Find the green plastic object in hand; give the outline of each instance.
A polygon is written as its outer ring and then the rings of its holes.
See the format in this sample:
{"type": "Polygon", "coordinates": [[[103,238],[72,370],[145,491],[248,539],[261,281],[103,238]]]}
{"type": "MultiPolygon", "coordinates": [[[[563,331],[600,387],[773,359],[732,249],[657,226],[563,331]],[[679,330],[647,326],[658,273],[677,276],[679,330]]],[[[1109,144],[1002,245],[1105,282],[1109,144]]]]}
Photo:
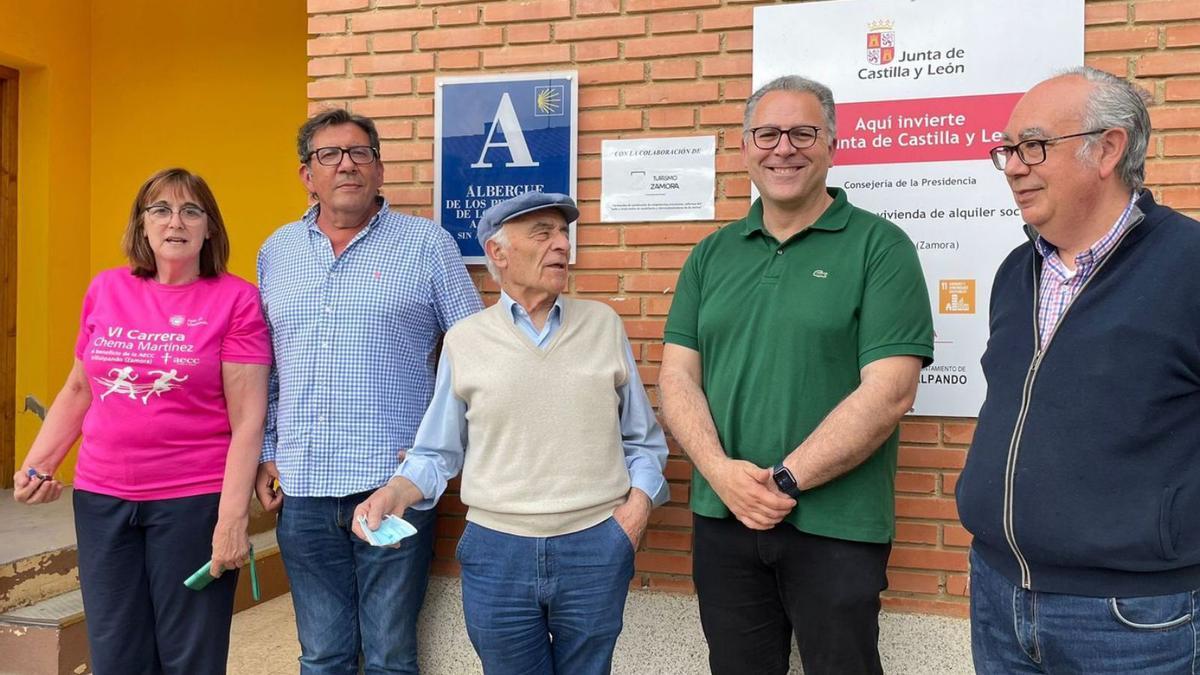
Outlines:
{"type": "MultiPolygon", "coordinates": [[[[191,590],[200,591],[209,585],[216,578],[211,575],[211,559],[184,581],[184,585],[191,590]]],[[[253,546],[251,545],[249,553],[249,563],[251,579],[251,586],[252,596],[255,601],[259,601],[261,598],[259,582],[257,573],[253,546]]]]}

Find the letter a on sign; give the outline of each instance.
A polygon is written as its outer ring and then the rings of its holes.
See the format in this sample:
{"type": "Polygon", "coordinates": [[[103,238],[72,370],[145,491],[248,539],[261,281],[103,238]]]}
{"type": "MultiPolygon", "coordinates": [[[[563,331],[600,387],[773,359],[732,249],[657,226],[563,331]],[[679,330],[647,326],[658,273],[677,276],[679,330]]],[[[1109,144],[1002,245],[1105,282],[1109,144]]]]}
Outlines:
{"type": "Polygon", "coordinates": [[[540,163],[533,161],[528,148],[522,130],[508,93],[504,92],[501,99],[478,160],[470,165],[471,168],[491,168],[493,164],[484,161],[489,149],[496,147],[508,147],[513,161],[505,163],[505,167],[537,167],[540,163]],[[502,128],[506,142],[492,142],[497,129],[502,128]]]}

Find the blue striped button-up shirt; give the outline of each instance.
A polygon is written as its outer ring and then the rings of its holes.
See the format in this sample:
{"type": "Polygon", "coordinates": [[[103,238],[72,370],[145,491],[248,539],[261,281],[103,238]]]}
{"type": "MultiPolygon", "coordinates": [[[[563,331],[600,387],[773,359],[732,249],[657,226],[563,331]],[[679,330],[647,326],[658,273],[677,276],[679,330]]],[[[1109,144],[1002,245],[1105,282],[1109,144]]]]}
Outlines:
{"type": "Polygon", "coordinates": [[[314,205],[302,218],[279,229],[264,244],[258,255],[258,282],[274,350],[262,461],[276,461],[284,493],[293,496],[343,496],[380,487],[395,473],[401,450],[409,448],[433,391],[436,348],[443,333],[457,321],[481,309],[481,302],[449,234],[430,221],[390,211],[384,200],[379,211],[338,256],[316,222],[318,207],[314,205]]]}

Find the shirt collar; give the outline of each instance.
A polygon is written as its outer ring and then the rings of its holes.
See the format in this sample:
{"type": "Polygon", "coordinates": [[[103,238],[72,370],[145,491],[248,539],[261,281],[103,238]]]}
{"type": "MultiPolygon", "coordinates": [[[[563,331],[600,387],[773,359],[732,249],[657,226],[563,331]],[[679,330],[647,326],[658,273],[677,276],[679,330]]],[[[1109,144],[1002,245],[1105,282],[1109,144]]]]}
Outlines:
{"type": "MultiPolygon", "coordinates": [[[[317,217],[321,208],[319,203],[314,203],[306,210],[301,219],[306,225],[310,232],[314,231],[319,232],[319,227],[317,224],[317,217]]],[[[382,196],[378,196],[375,201],[379,206],[378,210],[368,222],[364,230],[369,230],[381,220],[383,216],[389,212],[390,208],[390,203],[382,196]]]]}
{"type": "MultiPolygon", "coordinates": [[[[1141,212],[1137,207],[1136,203],[1140,195],[1139,191],[1134,190],[1125,208],[1108,231],[1090,247],[1076,256],[1075,261],[1077,266],[1097,262],[1108,254],[1115,246],[1121,235],[1141,212]]],[[[1043,258],[1048,258],[1052,255],[1058,257],[1058,248],[1039,234],[1035,240],[1035,245],[1043,258]]]]}
{"type": "MultiPolygon", "coordinates": [[[[827,187],[826,191],[833,201],[813,224],[805,230],[813,229],[829,231],[837,231],[845,228],[849,220],[851,209],[845,191],[839,188],[827,187]]],[[[748,237],[756,233],[769,234],[763,223],[763,209],[760,197],[754,201],[749,212],[743,221],[742,232],[743,236],[748,237]]]]}
{"type": "MultiPolygon", "coordinates": [[[[508,314],[515,324],[520,319],[531,320],[526,310],[510,296],[505,291],[501,290],[500,297],[500,301],[507,310],[508,314]]],[[[551,317],[557,314],[561,317],[563,309],[563,301],[561,293],[556,299],[547,317],[547,321],[551,317]]]]}

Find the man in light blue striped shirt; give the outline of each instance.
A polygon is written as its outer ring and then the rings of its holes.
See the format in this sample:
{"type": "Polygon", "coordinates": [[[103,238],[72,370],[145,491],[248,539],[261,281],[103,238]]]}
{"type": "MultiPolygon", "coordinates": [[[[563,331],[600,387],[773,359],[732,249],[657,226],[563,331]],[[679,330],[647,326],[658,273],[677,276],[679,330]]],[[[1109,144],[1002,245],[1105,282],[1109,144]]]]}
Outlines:
{"type": "Polygon", "coordinates": [[[391,478],[412,439],[433,392],[436,351],[442,335],[457,321],[481,309],[481,302],[449,234],[428,220],[392,212],[379,193],[384,178],[374,122],[339,109],[318,113],[301,128],[298,141],[301,180],[316,202],[300,220],[280,228],[264,244],[258,256],[258,281],[275,353],[263,450],[256,490],[266,509],[282,508],[276,528],[280,549],[293,592],[303,673],[357,673],[360,650],[366,672],[417,672],[416,625],[426,586],[433,536],[434,512],[413,510],[405,516],[420,532],[399,549],[372,547],[352,534],[350,516],[357,504],[391,478]]]}

